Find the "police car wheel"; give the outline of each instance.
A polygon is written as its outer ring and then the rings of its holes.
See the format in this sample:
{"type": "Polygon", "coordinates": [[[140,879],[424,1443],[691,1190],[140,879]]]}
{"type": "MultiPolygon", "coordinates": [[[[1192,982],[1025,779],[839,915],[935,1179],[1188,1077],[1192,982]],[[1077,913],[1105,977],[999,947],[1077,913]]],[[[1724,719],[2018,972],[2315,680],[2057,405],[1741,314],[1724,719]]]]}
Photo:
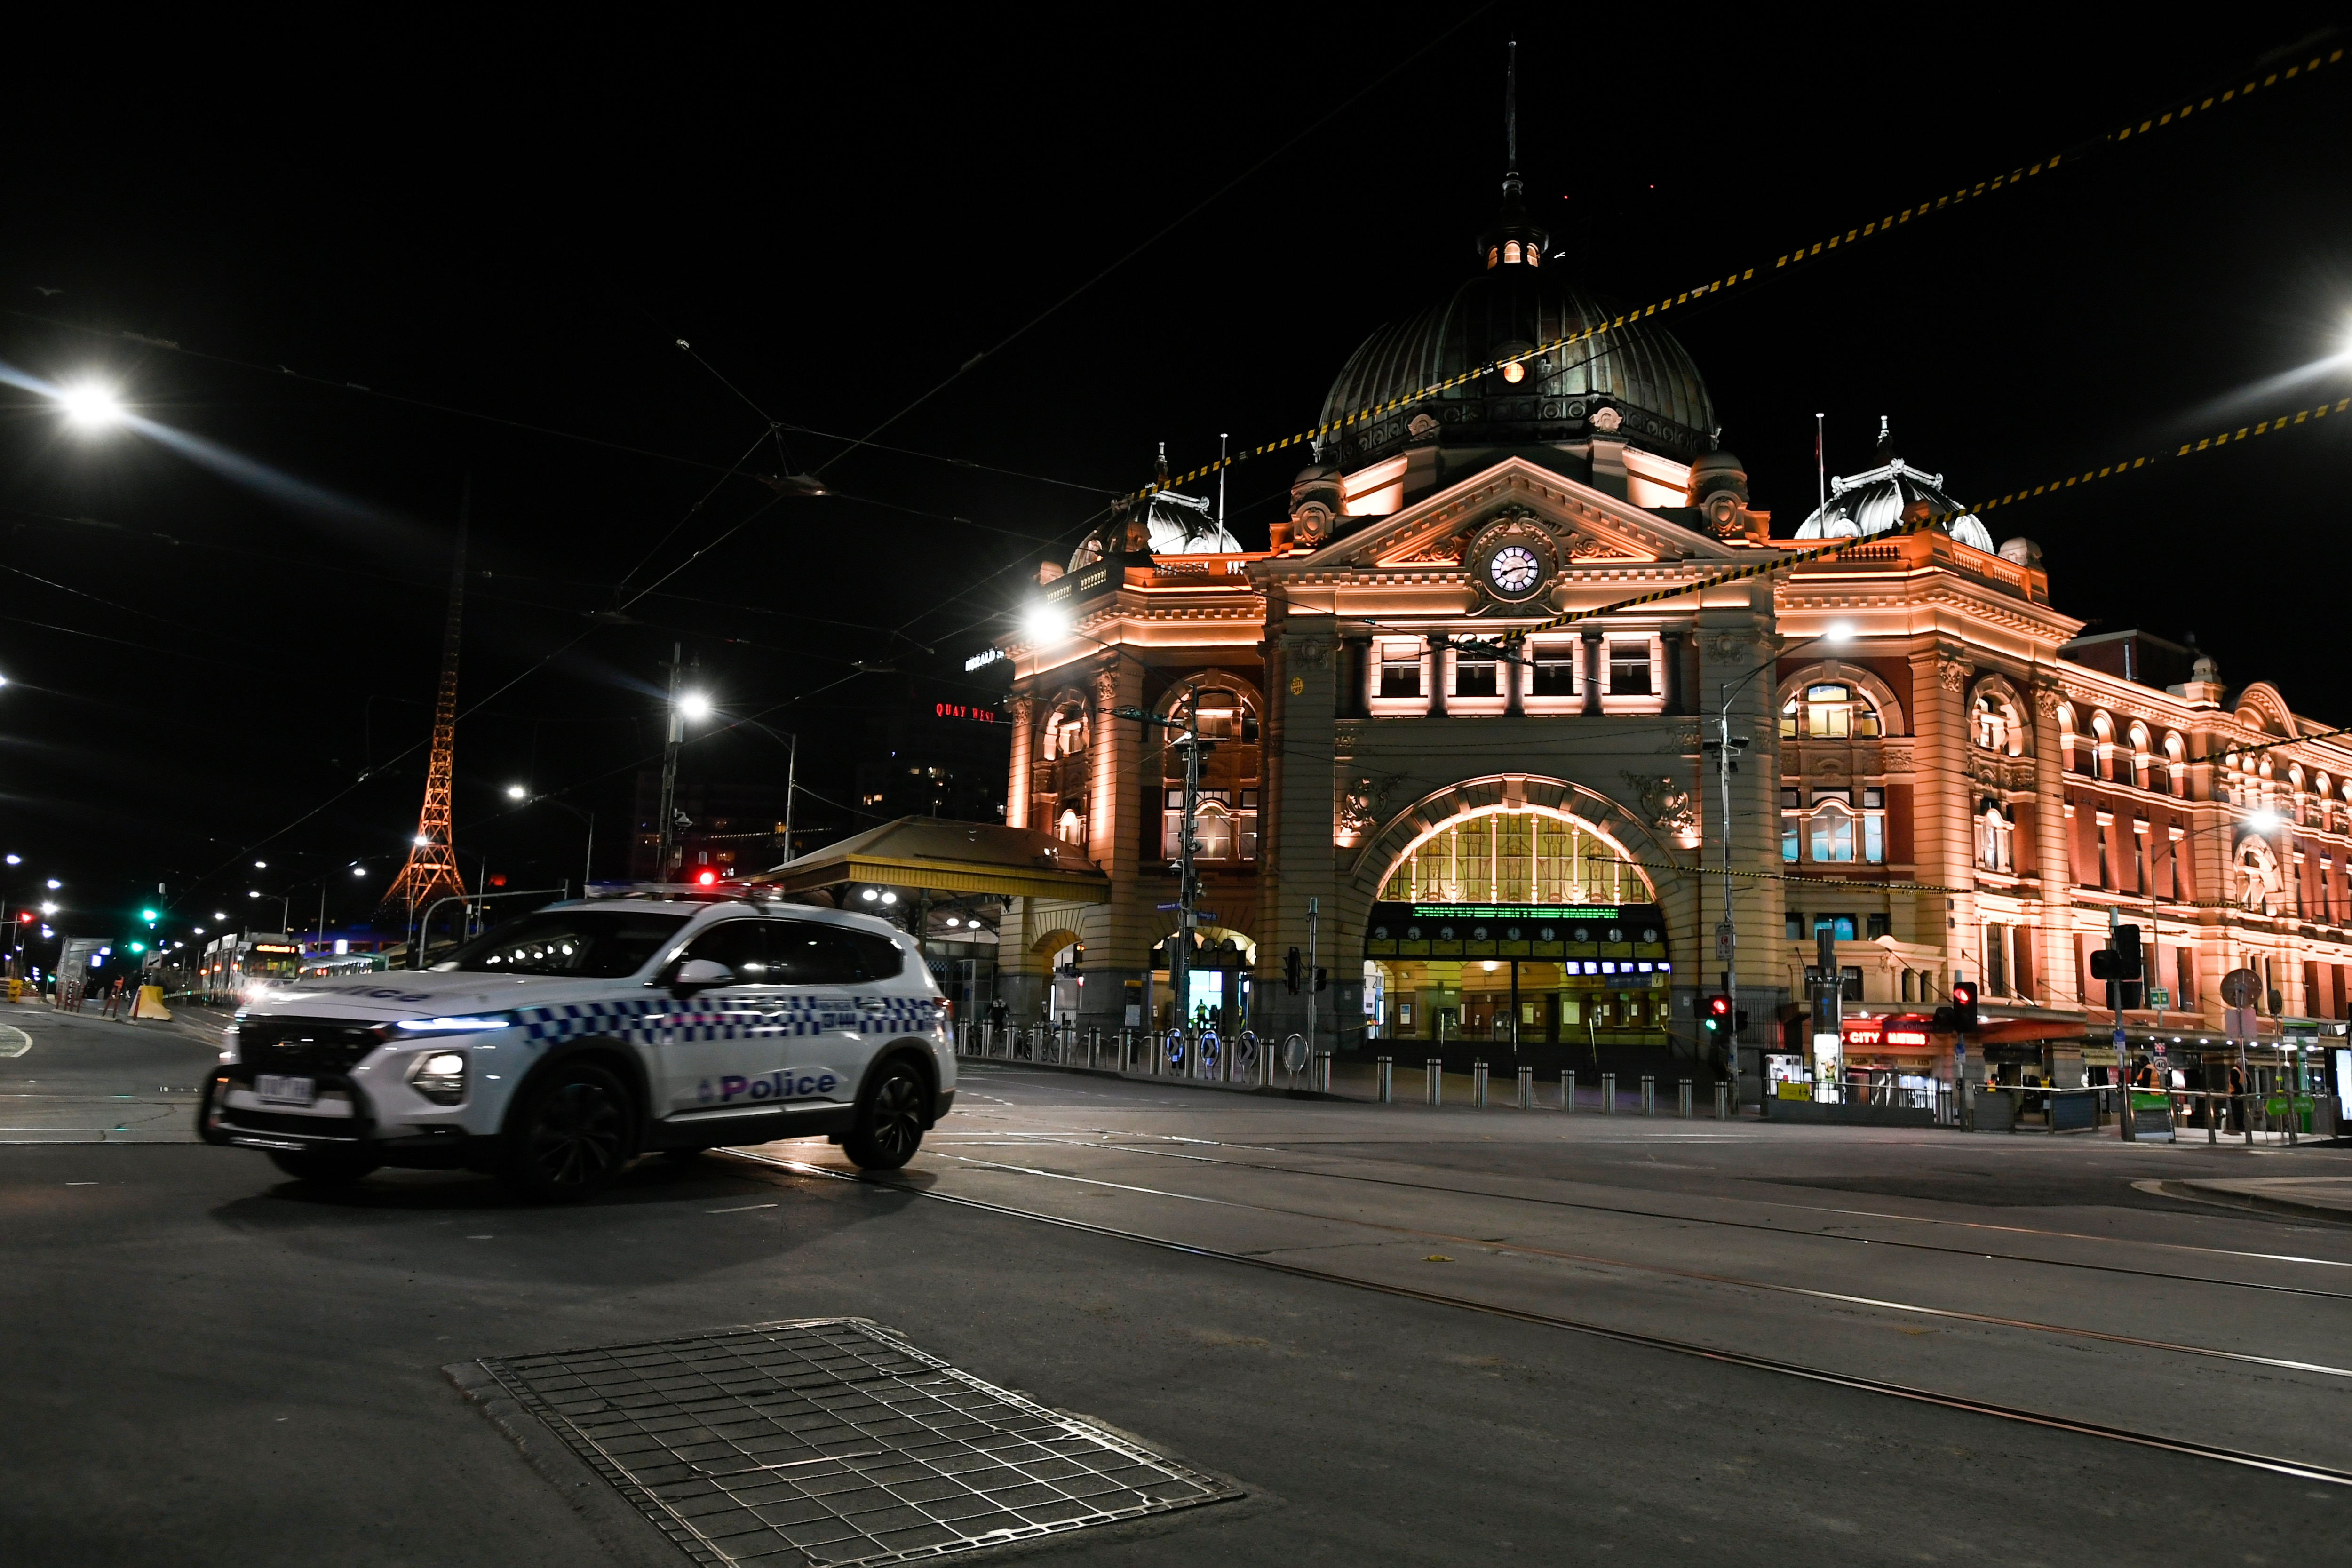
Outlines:
{"type": "Polygon", "coordinates": [[[280,1171],[296,1180],[324,1184],[345,1184],[357,1182],[379,1168],[380,1163],[355,1150],[320,1149],[299,1151],[268,1150],[268,1157],[280,1171]]]}
{"type": "Polygon", "coordinates": [[[633,1142],[634,1111],[625,1089],[613,1074],[591,1064],[555,1070],[530,1087],[508,1124],[500,1173],[508,1184],[527,1195],[549,1201],[584,1198],[612,1181],[626,1160],[633,1142]]]}
{"type": "Polygon", "coordinates": [[[902,1167],[918,1150],[923,1131],[925,1085],[920,1073],[908,1062],[900,1061],[887,1066],[859,1109],[856,1126],[842,1139],[844,1151],[861,1169],[889,1170],[902,1167]]]}

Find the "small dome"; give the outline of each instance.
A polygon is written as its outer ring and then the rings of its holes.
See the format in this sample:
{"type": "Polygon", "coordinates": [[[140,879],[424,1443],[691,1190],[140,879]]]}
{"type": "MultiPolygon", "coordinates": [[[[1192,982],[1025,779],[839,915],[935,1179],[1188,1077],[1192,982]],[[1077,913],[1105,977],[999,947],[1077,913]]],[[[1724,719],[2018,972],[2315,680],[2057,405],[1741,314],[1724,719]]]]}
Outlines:
{"type": "Polygon", "coordinates": [[[1725,491],[1734,493],[1744,502],[1749,500],[1748,475],[1744,465],[1737,455],[1718,449],[1701,454],[1691,465],[1690,493],[1695,500],[1702,502],[1711,494],[1725,491]]]}
{"type": "Polygon", "coordinates": [[[1944,476],[1911,467],[1896,457],[1887,420],[1883,416],[1878,447],[1879,467],[1857,475],[1832,478],[1829,500],[1807,519],[1793,536],[1799,540],[1820,540],[1874,535],[1897,528],[1913,507],[1923,503],[1938,526],[1958,542],[1990,554],[1994,544],[1980,521],[1972,516],[1957,516],[1965,509],[1943,491],[1944,476]]]}

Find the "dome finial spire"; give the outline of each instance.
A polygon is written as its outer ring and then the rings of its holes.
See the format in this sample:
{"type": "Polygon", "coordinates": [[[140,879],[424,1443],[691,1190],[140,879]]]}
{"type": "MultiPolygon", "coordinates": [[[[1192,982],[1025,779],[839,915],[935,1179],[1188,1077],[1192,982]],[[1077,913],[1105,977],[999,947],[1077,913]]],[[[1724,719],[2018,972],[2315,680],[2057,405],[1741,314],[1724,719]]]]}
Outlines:
{"type": "Polygon", "coordinates": [[[1876,454],[1881,466],[1889,465],[1895,458],[1895,450],[1888,416],[1882,413],[1881,426],[1877,440],[1876,454]]]}
{"type": "Polygon", "coordinates": [[[1506,100],[1507,171],[1504,184],[1506,198],[1515,199],[1521,194],[1517,131],[1516,99],[1516,39],[1507,43],[1506,100]]]}

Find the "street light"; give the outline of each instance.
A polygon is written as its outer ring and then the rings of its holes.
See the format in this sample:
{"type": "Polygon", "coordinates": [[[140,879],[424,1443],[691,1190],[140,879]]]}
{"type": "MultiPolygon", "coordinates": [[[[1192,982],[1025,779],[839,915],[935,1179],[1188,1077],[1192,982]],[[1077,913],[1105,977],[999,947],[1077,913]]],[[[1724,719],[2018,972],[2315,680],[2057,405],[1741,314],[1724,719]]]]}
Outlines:
{"type": "Polygon", "coordinates": [[[698,721],[708,718],[712,710],[712,703],[708,696],[698,692],[688,692],[679,699],[679,710],[687,720],[698,721]]]}
{"type": "Polygon", "coordinates": [[[61,387],[57,395],[58,404],[69,422],[85,429],[96,430],[120,422],[125,411],[113,390],[99,383],[86,381],[61,387]]]}
{"type": "Polygon", "coordinates": [[[1736,1093],[1739,1035],[1736,965],[1736,935],[1732,909],[1734,879],[1730,776],[1737,753],[1749,743],[1745,738],[1735,745],[1729,731],[1729,711],[1734,700],[1755,677],[1795,653],[1822,642],[1840,647],[1853,638],[1854,629],[1851,622],[1841,620],[1830,623],[1820,635],[1788,648],[1782,648],[1744,674],[1724,691],[1718,712],[1718,739],[1702,748],[1717,752],[1721,805],[1723,853],[1723,919],[1718,930],[1717,957],[1723,963],[1723,992],[1729,1002],[1725,1043],[1736,1093]]]}
{"type": "Polygon", "coordinates": [[[673,657],[669,662],[668,718],[659,802],[656,879],[667,879],[676,833],[675,793],[678,756],[685,736],[685,724],[690,720],[699,721],[709,716],[712,708],[707,693],[682,691],[680,684],[686,670],[682,643],[673,643],[673,657]]]}
{"type": "Polygon", "coordinates": [[[527,805],[551,804],[584,820],[587,826],[587,840],[583,863],[583,890],[584,895],[593,878],[593,861],[595,816],[593,810],[583,810],[552,795],[543,794],[533,795],[524,785],[519,784],[509,786],[506,792],[509,797],[527,805]]]}

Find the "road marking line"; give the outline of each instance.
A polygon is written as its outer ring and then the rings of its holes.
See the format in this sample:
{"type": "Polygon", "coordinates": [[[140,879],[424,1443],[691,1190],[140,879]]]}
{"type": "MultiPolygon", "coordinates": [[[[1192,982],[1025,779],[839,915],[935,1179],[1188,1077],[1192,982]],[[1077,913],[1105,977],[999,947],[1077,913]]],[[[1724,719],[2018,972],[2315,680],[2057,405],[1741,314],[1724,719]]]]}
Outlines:
{"type": "Polygon", "coordinates": [[[706,1214],[727,1214],[747,1212],[751,1210],[773,1208],[780,1205],[775,1203],[762,1203],[735,1207],[709,1210],[706,1214]]]}
{"type": "Polygon", "coordinates": [[[28,1053],[33,1042],[29,1035],[23,1030],[13,1026],[0,1025],[0,1058],[17,1058],[28,1053]]]}

